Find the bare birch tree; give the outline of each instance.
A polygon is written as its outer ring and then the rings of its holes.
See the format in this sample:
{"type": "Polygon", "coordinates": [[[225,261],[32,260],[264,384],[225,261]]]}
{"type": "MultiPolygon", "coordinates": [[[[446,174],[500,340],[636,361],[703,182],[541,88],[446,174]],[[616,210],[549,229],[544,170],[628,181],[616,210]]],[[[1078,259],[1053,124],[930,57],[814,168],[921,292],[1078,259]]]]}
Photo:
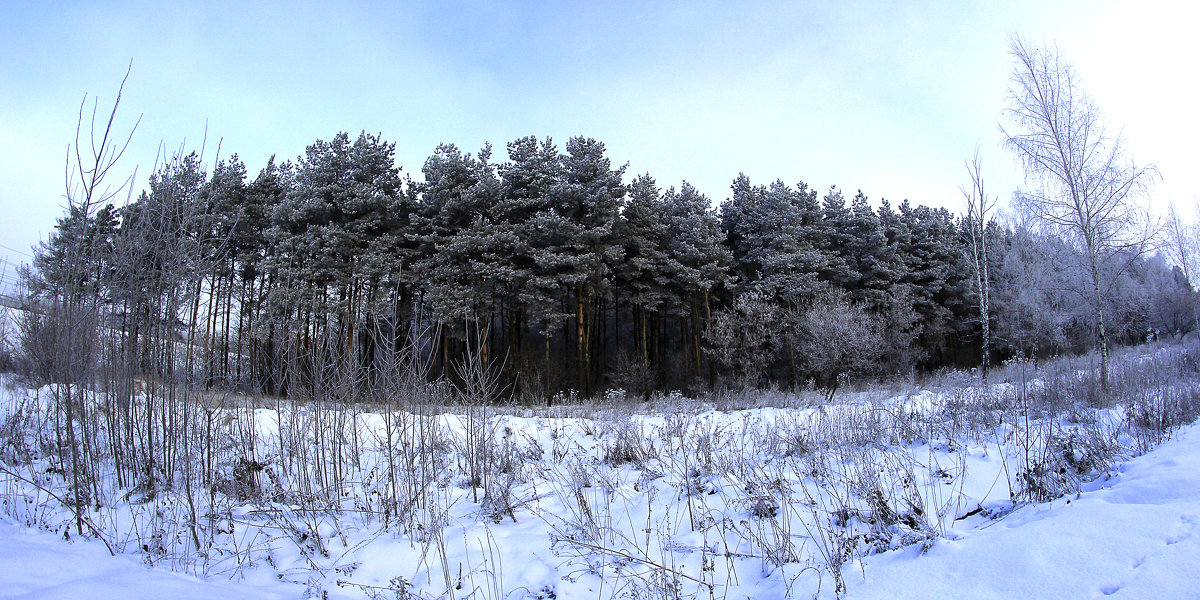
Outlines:
{"type": "Polygon", "coordinates": [[[989,199],[985,192],[978,146],[977,145],[972,160],[965,164],[972,183],[969,189],[965,187],[960,188],[967,205],[966,222],[979,305],[981,330],[981,380],[986,382],[991,341],[990,316],[990,284],[988,254],[986,235],[988,217],[997,202],[995,198],[989,199]]]}
{"type": "Polygon", "coordinates": [[[1016,192],[1017,204],[1029,214],[1071,236],[1086,255],[1093,316],[1098,334],[1102,386],[1107,390],[1109,353],[1104,306],[1112,273],[1120,271],[1120,266],[1111,264],[1125,257],[1140,255],[1153,235],[1153,228],[1137,202],[1157,173],[1155,166],[1138,166],[1128,156],[1120,133],[1111,136],[1098,108],[1082,87],[1073,66],[1062,58],[1056,46],[1035,47],[1014,35],[1010,50],[1015,62],[1009,90],[1010,107],[1005,112],[1010,127],[1002,126],[1007,146],[1024,162],[1028,189],[1016,192]]]}
{"type": "MultiPolygon", "coordinates": [[[[1177,262],[1189,286],[1194,290],[1196,286],[1194,279],[1195,271],[1192,266],[1195,259],[1197,238],[1195,225],[1188,225],[1182,221],[1173,203],[1169,207],[1166,223],[1166,232],[1168,248],[1173,260],[1177,262]]],[[[1200,312],[1194,301],[1190,301],[1190,306],[1195,329],[1200,332],[1200,312]]]]}

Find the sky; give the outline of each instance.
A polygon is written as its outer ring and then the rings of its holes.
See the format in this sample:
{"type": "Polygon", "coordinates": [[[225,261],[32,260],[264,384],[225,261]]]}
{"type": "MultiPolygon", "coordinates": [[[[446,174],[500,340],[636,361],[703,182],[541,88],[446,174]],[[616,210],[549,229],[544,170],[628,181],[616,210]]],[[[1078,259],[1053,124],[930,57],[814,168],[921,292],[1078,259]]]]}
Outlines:
{"type": "Polygon", "coordinates": [[[902,200],[961,211],[966,160],[979,145],[988,192],[1005,202],[1021,182],[1020,169],[1001,144],[1000,121],[1010,74],[1009,35],[1016,31],[1037,43],[1056,43],[1112,125],[1123,132],[1134,160],[1158,165],[1163,179],[1151,192],[1156,208],[1174,202],[1190,214],[1200,192],[1200,119],[1195,108],[1200,40],[1192,30],[1200,15],[1194,3],[1152,1],[878,2],[289,2],[285,3],[39,2],[0,2],[0,240],[5,279],[52,228],[64,205],[64,165],[84,101],[104,115],[132,63],[114,127],[133,140],[109,179],[115,184],[134,174],[135,195],[159,162],[181,148],[202,152],[207,164],[237,152],[253,177],[272,155],[292,160],[318,139],[328,140],[341,131],[377,133],[395,144],[397,164],[414,177],[439,142],[474,152],[490,141],[496,161],[506,158],[505,143],[526,135],[551,136],[561,146],[579,134],[604,142],[615,165],[627,163],[629,176],[649,172],[663,188],[688,180],[717,205],[740,171],[756,183],[801,182],[822,191],[833,185],[897,204],[902,200]]]}

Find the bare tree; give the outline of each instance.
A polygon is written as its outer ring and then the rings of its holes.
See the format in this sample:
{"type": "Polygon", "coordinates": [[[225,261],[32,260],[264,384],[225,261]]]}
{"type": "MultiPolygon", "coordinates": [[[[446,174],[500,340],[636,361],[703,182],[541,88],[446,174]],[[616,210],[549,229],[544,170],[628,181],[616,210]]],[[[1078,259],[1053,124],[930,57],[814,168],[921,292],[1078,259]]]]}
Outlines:
{"type": "Polygon", "coordinates": [[[48,265],[53,265],[54,277],[41,288],[47,299],[39,313],[27,312],[22,324],[22,342],[27,354],[36,364],[40,376],[49,382],[61,426],[55,433],[66,456],[59,456],[61,464],[69,464],[72,493],[68,500],[74,513],[77,533],[82,534],[87,519],[84,513],[87,500],[100,492],[89,466],[96,442],[94,432],[82,388],[89,383],[97,350],[99,300],[94,265],[97,259],[96,215],[100,207],[110,204],[132,184],[133,175],[113,185],[109,177],[131,140],[136,123],[122,141],[115,127],[117,110],[129,73],[127,69],[107,118],[98,123],[98,102],[93,99],[90,118],[86,112],[88,101],[86,95],[80,106],[74,145],[67,148],[65,179],[66,216],[59,222],[58,231],[37,252],[35,263],[43,276],[48,265]]]}
{"type": "Polygon", "coordinates": [[[742,389],[752,388],[758,385],[763,374],[769,371],[780,341],[776,329],[781,316],[776,306],[769,302],[756,290],[738,296],[733,307],[715,312],[711,325],[704,335],[705,351],[713,361],[732,377],[731,383],[742,389]]]}
{"type": "Polygon", "coordinates": [[[973,157],[966,165],[971,182],[970,188],[959,187],[967,204],[966,221],[979,304],[981,331],[981,379],[986,382],[991,341],[990,318],[990,284],[986,229],[989,216],[997,200],[986,195],[981,170],[981,159],[977,145],[973,157]]]}
{"type": "Polygon", "coordinates": [[[1029,189],[1015,193],[1019,206],[1033,216],[1069,234],[1085,253],[1101,360],[1101,383],[1107,390],[1109,354],[1104,307],[1109,278],[1123,269],[1109,263],[1140,255],[1153,237],[1153,228],[1136,201],[1146,190],[1157,171],[1154,166],[1138,166],[1127,156],[1121,134],[1110,135],[1097,107],[1081,86],[1073,66],[1062,58],[1055,46],[1034,47],[1019,37],[1013,36],[1010,51],[1015,61],[1009,92],[1010,108],[1005,112],[1012,128],[1002,127],[1008,147],[1024,162],[1029,189]]]}
{"type": "Polygon", "coordinates": [[[798,354],[803,356],[810,371],[826,389],[826,402],[831,402],[842,380],[868,375],[877,370],[884,351],[881,341],[883,337],[883,324],[877,316],[867,311],[861,304],[851,303],[844,293],[832,290],[818,296],[807,309],[794,311],[790,317],[796,322],[796,334],[792,340],[798,354]]]}
{"type": "MultiPolygon", "coordinates": [[[[1183,223],[1174,205],[1170,204],[1166,224],[1167,242],[1172,259],[1177,262],[1189,286],[1194,290],[1195,286],[1192,264],[1195,259],[1196,235],[1196,227],[1183,223]]],[[[1195,329],[1200,332],[1200,311],[1193,300],[1190,304],[1195,329]]]]}

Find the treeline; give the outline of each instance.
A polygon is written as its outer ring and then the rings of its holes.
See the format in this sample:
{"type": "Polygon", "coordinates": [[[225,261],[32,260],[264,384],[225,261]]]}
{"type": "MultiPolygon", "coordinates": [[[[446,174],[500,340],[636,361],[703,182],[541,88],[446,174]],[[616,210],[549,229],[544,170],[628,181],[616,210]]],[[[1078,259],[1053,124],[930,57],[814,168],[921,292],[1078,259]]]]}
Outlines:
{"type": "MultiPolygon", "coordinates": [[[[394,145],[375,136],[342,134],[313,144],[296,161],[270,162],[252,179],[236,154],[208,168],[196,154],[180,155],[151,175],[148,188],[126,206],[75,204],[36,253],[30,289],[56,310],[70,310],[71,329],[92,341],[76,343],[68,370],[116,369],[129,386],[142,377],[283,396],[318,393],[335,372],[351,386],[368,386],[402,355],[421,362],[429,378],[465,379],[464,357],[483,369],[497,393],[547,399],[564,392],[590,396],[615,386],[633,393],[718,386],[821,385],[833,390],[841,379],[979,363],[979,282],[968,242],[972,224],[946,210],[881,201],[877,210],[860,191],[848,201],[837,187],[822,194],[803,183],[761,185],[739,175],[719,209],[688,183],[665,189],[648,174],[629,178],[595,139],[571,138],[561,150],[550,139],[522,138],[507,144],[507,159],[495,161],[490,145],[474,154],[441,144],[422,166],[423,182],[404,177],[394,161],[394,145]]],[[[1085,287],[1072,263],[1082,257],[1064,238],[1017,224],[987,224],[992,361],[1081,350],[1093,342],[1085,287]]],[[[1162,259],[1130,253],[1113,274],[1111,338],[1126,342],[1192,329],[1194,296],[1189,281],[1162,259]]],[[[37,360],[37,340],[57,336],[48,310],[21,329],[36,370],[47,380],[65,375],[60,351],[37,360]]]]}

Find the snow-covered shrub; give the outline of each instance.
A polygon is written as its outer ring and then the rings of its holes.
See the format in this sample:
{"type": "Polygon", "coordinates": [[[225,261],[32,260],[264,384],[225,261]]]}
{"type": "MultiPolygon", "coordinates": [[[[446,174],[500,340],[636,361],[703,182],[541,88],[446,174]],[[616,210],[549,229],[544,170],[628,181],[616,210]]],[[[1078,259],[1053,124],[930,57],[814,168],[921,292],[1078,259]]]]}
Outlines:
{"type": "Polygon", "coordinates": [[[631,399],[648,400],[656,389],[656,375],[655,371],[648,362],[626,352],[622,352],[617,356],[615,368],[612,375],[612,381],[616,389],[605,391],[605,400],[609,402],[620,401],[631,399]]]}
{"type": "Polygon", "coordinates": [[[1139,451],[1145,452],[1169,438],[1172,432],[1185,424],[1193,422],[1200,416],[1200,384],[1173,383],[1164,386],[1155,393],[1142,395],[1127,410],[1127,418],[1138,444],[1139,451]]]}
{"type": "Polygon", "coordinates": [[[245,501],[261,497],[260,474],[267,465],[241,455],[229,466],[221,469],[225,475],[214,483],[215,490],[237,501],[245,501]]]}
{"type": "Polygon", "coordinates": [[[774,426],[768,428],[764,431],[763,446],[766,452],[772,456],[785,457],[802,456],[817,449],[810,426],[809,421],[798,418],[794,413],[789,413],[776,417],[774,426]]]}
{"type": "Polygon", "coordinates": [[[868,552],[878,552],[918,543],[928,547],[940,532],[940,527],[933,523],[938,520],[936,512],[927,506],[911,457],[901,451],[881,450],[865,447],[854,452],[850,462],[848,486],[857,501],[855,508],[847,507],[859,519],[870,528],[862,537],[868,552]]]}
{"type": "Polygon", "coordinates": [[[623,464],[631,464],[640,469],[646,468],[648,461],[656,457],[657,453],[652,440],[646,433],[642,426],[626,416],[606,423],[607,427],[603,436],[604,441],[603,462],[613,466],[619,466],[623,464]]]}
{"type": "Polygon", "coordinates": [[[22,398],[5,408],[5,414],[0,415],[0,465],[12,467],[22,467],[28,465],[44,453],[44,445],[50,441],[37,433],[45,431],[36,399],[22,398]]]}

